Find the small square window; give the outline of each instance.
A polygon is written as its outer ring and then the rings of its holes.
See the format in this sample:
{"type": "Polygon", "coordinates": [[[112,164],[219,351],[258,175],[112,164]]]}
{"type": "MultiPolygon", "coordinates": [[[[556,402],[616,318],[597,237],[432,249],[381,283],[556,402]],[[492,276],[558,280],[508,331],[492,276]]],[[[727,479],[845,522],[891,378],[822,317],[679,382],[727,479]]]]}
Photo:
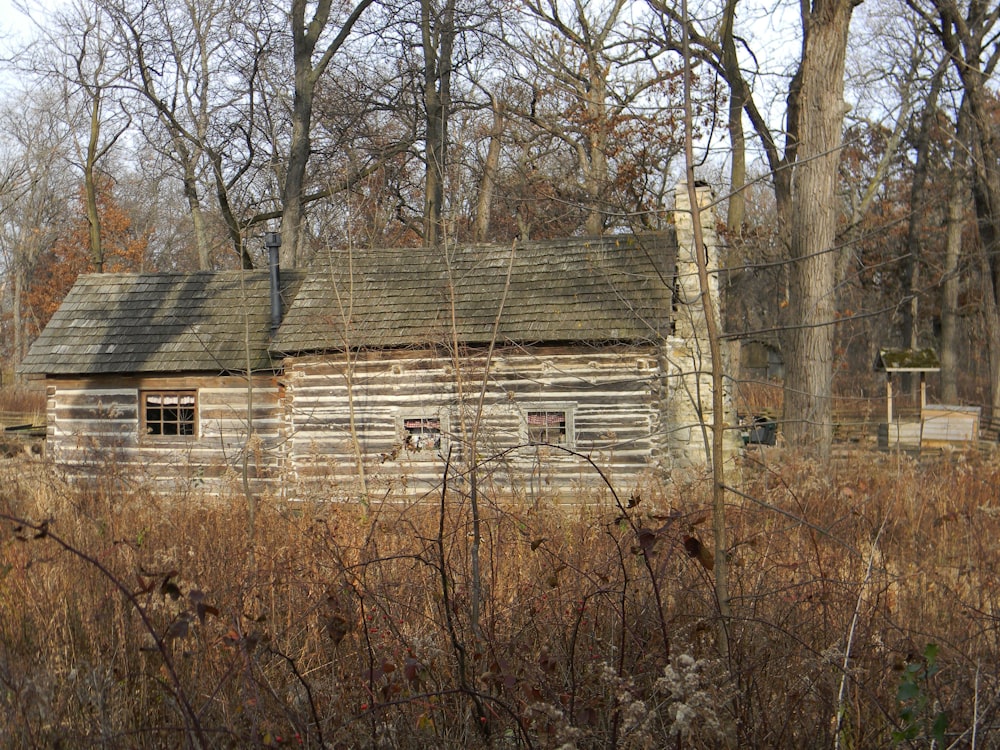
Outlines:
{"type": "Polygon", "coordinates": [[[435,451],[440,450],[442,433],[441,428],[441,420],[437,418],[427,418],[415,417],[403,419],[404,443],[407,450],[414,451],[435,451]]]}
{"type": "Polygon", "coordinates": [[[549,410],[545,411],[527,411],[527,420],[528,440],[529,444],[546,444],[563,445],[567,444],[567,412],[560,410],[549,410]]]}
{"type": "Polygon", "coordinates": [[[145,435],[160,436],[194,436],[196,432],[196,396],[194,392],[143,392],[142,397],[142,408],[144,431],[145,435]]]}

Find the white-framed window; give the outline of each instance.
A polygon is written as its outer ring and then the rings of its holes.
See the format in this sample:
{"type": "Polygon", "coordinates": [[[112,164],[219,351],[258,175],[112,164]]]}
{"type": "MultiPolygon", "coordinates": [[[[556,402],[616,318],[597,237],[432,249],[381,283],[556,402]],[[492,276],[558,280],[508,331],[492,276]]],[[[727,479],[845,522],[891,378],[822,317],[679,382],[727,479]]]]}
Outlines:
{"type": "Polygon", "coordinates": [[[183,391],[151,390],[140,392],[140,402],[141,434],[148,436],[165,437],[193,437],[197,435],[197,391],[183,391]]]}
{"type": "Polygon", "coordinates": [[[436,453],[441,450],[444,431],[441,417],[437,415],[415,414],[402,415],[400,420],[401,436],[403,445],[406,450],[413,453],[422,453],[427,452],[436,453]]]}
{"type": "Polygon", "coordinates": [[[574,443],[574,409],[572,405],[558,404],[541,404],[527,408],[524,413],[524,420],[526,443],[533,445],[545,444],[571,447],[574,443]]]}

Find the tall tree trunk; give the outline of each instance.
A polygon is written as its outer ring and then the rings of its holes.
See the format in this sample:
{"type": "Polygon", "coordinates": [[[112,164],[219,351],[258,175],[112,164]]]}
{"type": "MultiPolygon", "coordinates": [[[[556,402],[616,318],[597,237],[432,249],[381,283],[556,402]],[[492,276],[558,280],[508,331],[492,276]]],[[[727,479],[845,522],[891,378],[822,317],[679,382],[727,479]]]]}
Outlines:
{"type": "Polygon", "coordinates": [[[19,265],[15,269],[13,281],[12,317],[13,327],[13,346],[14,362],[12,363],[15,368],[23,359],[27,351],[27,339],[22,304],[24,287],[25,289],[24,271],[19,265]]]}
{"type": "Polygon", "coordinates": [[[843,97],[845,57],[853,0],[816,0],[806,20],[798,91],[794,95],[794,109],[797,113],[796,158],[792,180],[790,254],[790,301],[794,323],[789,338],[790,349],[786,358],[785,407],[785,435],[791,444],[815,447],[821,456],[828,456],[832,441],[833,326],[836,312],[835,287],[836,255],[832,251],[836,230],[836,182],[843,121],[846,109],[843,97]]]}
{"type": "Polygon", "coordinates": [[[330,12],[331,0],[320,0],[316,7],[313,19],[307,24],[305,17],[307,0],[293,0],[291,8],[291,18],[293,45],[294,87],[291,117],[292,131],[285,178],[282,193],[282,210],[281,233],[282,263],[290,267],[298,266],[303,213],[303,197],[306,169],[311,149],[311,121],[314,91],[318,75],[314,69],[312,57],[320,33],[325,25],[330,12]]]}
{"type": "Polygon", "coordinates": [[[493,125],[490,135],[490,139],[477,199],[477,207],[474,225],[474,242],[487,242],[491,217],[491,208],[493,196],[496,185],[496,176],[500,159],[505,120],[502,107],[496,97],[491,95],[491,102],[493,113],[493,125]]]}
{"type": "Polygon", "coordinates": [[[313,59],[317,45],[328,23],[333,0],[319,0],[314,5],[304,0],[292,0],[290,15],[293,47],[294,85],[292,112],[292,132],[285,181],[282,191],[282,214],[281,231],[283,262],[294,268],[301,259],[301,243],[304,214],[304,191],[306,170],[311,151],[311,118],[316,84],[327,68],[334,55],[344,43],[360,16],[374,0],[360,0],[353,9],[336,36],[324,50],[318,60],[313,59]],[[307,7],[313,11],[312,19],[306,20],[307,7]]]}
{"type": "Polygon", "coordinates": [[[185,162],[183,181],[183,193],[187,202],[192,224],[198,261],[199,270],[211,270],[212,262],[207,237],[204,215],[201,209],[198,196],[197,181],[192,168],[185,162]]]}
{"type": "Polygon", "coordinates": [[[229,192],[223,172],[222,155],[211,149],[208,153],[210,162],[212,166],[213,178],[216,190],[216,197],[229,239],[241,261],[241,267],[248,270],[254,268],[253,261],[243,240],[243,231],[229,201],[229,192]]]}
{"type": "Polygon", "coordinates": [[[942,399],[945,403],[958,403],[957,377],[958,347],[958,312],[960,285],[959,266],[961,251],[965,209],[968,197],[966,179],[956,161],[953,171],[946,218],[946,244],[942,287],[940,352],[942,399]]]}
{"type": "Polygon", "coordinates": [[[723,51],[723,45],[733,45],[732,23],[736,2],[727,4],[722,20],[719,43],[698,34],[677,12],[675,3],[650,0],[661,13],[683,25],[701,50],[699,56],[728,82],[732,97],[743,103],[743,112],[760,140],[772,176],[777,212],[778,235],[788,248],[791,262],[788,272],[789,318],[784,344],[786,366],[784,432],[790,442],[818,447],[822,455],[828,455],[832,438],[831,407],[836,258],[832,251],[837,210],[835,191],[842,123],[846,109],[843,99],[845,55],[851,16],[858,0],[802,0],[803,46],[798,68],[789,85],[785,115],[786,137],[783,153],[767,121],[754,102],[752,92],[733,53],[723,51]]]}
{"type": "Polygon", "coordinates": [[[298,62],[303,53],[299,52],[296,56],[295,89],[292,110],[292,133],[285,180],[282,193],[282,218],[281,227],[283,263],[291,267],[297,266],[299,261],[299,244],[302,234],[303,210],[303,192],[305,181],[306,168],[311,149],[310,129],[313,100],[313,83],[309,81],[311,69],[303,69],[298,62]]]}
{"type": "Polygon", "coordinates": [[[423,224],[425,246],[436,246],[443,238],[442,218],[443,214],[445,173],[448,145],[448,123],[451,113],[451,83],[453,48],[455,37],[455,0],[445,0],[445,6],[438,15],[432,0],[421,0],[421,26],[424,61],[424,99],[426,118],[426,145],[425,194],[423,224]]]}
{"type": "MultiPolygon", "coordinates": [[[[910,212],[907,230],[907,245],[908,251],[903,278],[906,303],[902,309],[902,346],[914,349],[918,348],[919,290],[919,279],[923,245],[923,225],[926,184],[930,166],[931,126],[937,111],[937,102],[946,68],[944,62],[936,72],[925,102],[915,143],[916,157],[910,192],[910,212]]],[[[918,380],[906,372],[902,382],[903,390],[914,390],[918,385],[918,380]]]]}
{"type": "Polygon", "coordinates": [[[743,189],[746,183],[746,168],[745,139],[742,120],[742,104],[731,99],[729,107],[729,128],[731,147],[730,181],[731,189],[728,204],[726,226],[731,236],[737,236],[741,233],[745,217],[745,200],[743,189]]]}
{"type": "Polygon", "coordinates": [[[83,164],[84,178],[84,199],[88,224],[88,236],[90,260],[95,273],[103,273],[104,253],[102,244],[100,215],[98,206],[97,161],[102,152],[100,145],[101,121],[101,95],[99,89],[86,88],[90,96],[90,114],[88,140],[83,164]]]}
{"type": "Polygon", "coordinates": [[[596,51],[592,50],[589,56],[590,76],[590,84],[587,88],[587,113],[588,129],[585,177],[585,185],[589,205],[585,227],[587,234],[596,236],[603,234],[606,220],[606,196],[609,175],[607,153],[610,124],[607,115],[607,79],[601,63],[597,56],[596,51]]]}
{"type": "Polygon", "coordinates": [[[743,190],[746,179],[745,135],[743,125],[743,109],[746,104],[747,92],[739,83],[743,80],[735,43],[734,30],[735,16],[738,0],[727,0],[721,30],[722,63],[728,81],[737,81],[736,85],[730,84],[730,93],[728,111],[728,124],[731,148],[730,183],[731,192],[729,197],[727,215],[727,228],[731,236],[736,236],[741,232],[745,215],[745,202],[743,190]]]}
{"type": "Polygon", "coordinates": [[[965,100],[959,108],[955,129],[954,152],[950,180],[949,196],[946,211],[946,244],[943,271],[941,306],[941,330],[940,349],[942,400],[946,403],[958,403],[957,377],[958,373],[958,313],[960,286],[959,265],[961,255],[965,213],[969,197],[968,181],[969,123],[969,111],[965,100]]]}
{"type": "MultiPolygon", "coordinates": [[[[998,394],[1000,394],[1000,343],[1000,310],[995,295],[988,293],[984,296],[983,314],[985,321],[989,345],[989,379],[991,399],[991,415],[1000,415],[1000,404],[998,404],[998,394]]],[[[984,255],[983,260],[984,282],[988,280],[989,267],[984,255]]]]}
{"type": "Polygon", "coordinates": [[[211,260],[204,215],[200,205],[196,167],[197,160],[192,154],[185,139],[168,117],[160,113],[160,119],[169,133],[171,142],[182,171],[182,190],[191,217],[199,270],[211,270],[211,260]]]}
{"type": "Polygon", "coordinates": [[[975,135],[973,147],[973,193],[983,264],[984,314],[989,338],[990,382],[991,407],[994,415],[1000,414],[1000,158],[984,91],[980,89],[977,96],[970,95],[970,112],[973,131],[975,135]]]}

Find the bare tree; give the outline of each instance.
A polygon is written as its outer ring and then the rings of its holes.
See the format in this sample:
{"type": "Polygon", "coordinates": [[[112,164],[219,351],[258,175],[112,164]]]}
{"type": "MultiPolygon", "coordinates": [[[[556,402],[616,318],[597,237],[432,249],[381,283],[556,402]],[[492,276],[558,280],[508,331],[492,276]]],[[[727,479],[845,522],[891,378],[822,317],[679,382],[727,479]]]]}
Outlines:
{"type": "Polygon", "coordinates": [[[251,198],[242,194],[251,190],[260,171],[257,119],[258,103],[271,93],[260,90],[261,61],[275,36],[267,10],[251,0],[237,4],[202,0],[195,2],[168,0],[132,3],[102,0],[117,24],[117,41],[130,64],[128,85],[152,107],[153,121],[162,129],[162,137],[151,124],[143,128],[146,138],[174,161],[192,222],[200,268],[213,268],[212,245],[200,193],[213,192],[229,242],[244,268],[254,265],[245,240],[251,198]]]}
{"type": "Polygon", "coordinates": [[[50,86],[56,81],[62,96],[61,110],[66,127],[74,136],[76,156],[73,164],[81,171],[84,185],[84,202],[89,228],[89,249],[92,266],[98,273],[103,271],[104,259],[98,203],[99,163],[104,160],[129,128],[131,119],[118,94],[124,72],[124,63],[110,37],[110,22],[99,8],[83,1],[67,6],[52,17],[46,26],[40,27],[41,37],[21,58],[29,73],[50,86]]]}
{"type": "Polygon", "coordinates": [[[294,67],[294,93],[291,111],[291,131],[285,180],[282,190],[282,248],[285,262],[291,266],[297,266],[304,211],[304,190],[306,182],[306,169],[310,155],[313,105],[317,84],[328,68],[334,56],[346,42],[354,26],[373,0],[361,0],[340,20],[339,27],[331,39],[327,37],[333,32],[330,26],[337,21],[331,17],[332,0],[319,0],[314,6],[304,0],[292,0],[289,18],[292,35],[292,52],[294,67]]]}
{"type": "Polygon", "coordinates": [[[444,0],[439,8],[434,0],[420,0],[420,22],[423,56],[423,94],[426,119],[425,143],[426,174],[423,225],[424,245],[436,246],[442,238],[441,223],[444,199],[444,172],[447,159],[448,127],[452,102],[451,82],[454,62],[454,47],[456,39],[456,0],[444,0]]]}
{"type": "MultiPolygon", "coordinates": [[[[785,102],[786,133],[783,147],[753,97],[742,67],[731,65],[731,54],[724,54],[724,47],[732,47],[734,39],[721,39],[714,28],[702,32],[695,23],[686,23],[693,55],[707,62],[726,81],[758,136],[771,172],[779,223],[786,233],[790,263],[788,278],[791,325],[786,329],[785,435],[793,444],[815,446],[821,455],[828,455],[832,442],[833,328],[836,318],[835,294],[837,259],[833,251],[837,220],[836,178],[846,105],[844,101],[844,76],[849,27],[856,0],[813,0],[800,6],[802,45],[787,91],[785,102]]],[[[673,5],[652,0],[664,19],[663,32],[668,44],[679,50],[680,36],[674,29],[686,24],[673,5]]],[[[726,33],[735,34],[732,22],[721,26],[726,33]]],[[[731,14],[737,11],[734,3],[724,9],[731,14]]]]}
{"type": "Polygon", "coordinates": [[[966,207],[969,202],[968,146],[969,136],[969,110],[964,100],[958,109],[957,116],[945,219],[946,231],[944,261],[942,265],[941,302],[941,368],[942,398],[945,403],[958,403],[958,375],[959,297],[961,285],[960,264],[966,207]]]}
{"type": "Polygon", "coordinates": [[[529,109],[520,113],[535,127],[570,149],[581,184],[581,199],[586,215],[583,228],[590,235],[602,234],[615,217],[615,165],[624,169],[630,159],[614,160],[625,143],[648,141],[667,161],[681,152],[679,109],[666,84],[679,78],[679,71],[662,60],[662,45],[633,20],[633,9],[623,0],[605,4],[582,1],[530,0],[524,4],[526,37],[522,46],[530,77],[525,82],[533,91],[529,109]]]}
{"type": "Polygon", "coordinates": [[[909,249],[905,276],[907,285],[908,299],[903,309],[903,327],[902,336],[904,345],[915,349],[918,345],[919,298],[918,294],[920,262],[923,246],[922,238],[923,206],[926,196],[926,185],[930,169],[931,149],[931,130],[937,109],[937,102],[946,69],[943,63],[935,74],[917,126],[914,142],[916,155],[910,193],[910,217],[907,230],[907,242],[909,249]]]}
{"type": "Polygon", "coordinates": [[[788,96],[790,147],[795,158],[789,204],[790,246],[790,302],[797,323],[790,332],[785,385],[785,436],[793,443],[815,444],[822,455],[828,454],[832,443],[833,327],[835,320],[836,255],[832,252],[836,229],[836,175],[846,106],[843,98],[845,57],[850,19],[856,0],[814,0],[808,13],[803,12],[803,48],[800,64],[788,96]]]}
{"type": "MultiPolygon", "coordinates": [[[[366,121],[369,103],[379,101],[380,89],[371,76],[365,79],[374,93],[338,98],[325,93],[326,89],[351,90],[351,64],[331,69],[336,51],[347,52],[350,34],[370,1],[359,4],[339,29],[333,28],[332,5],[312,7],[302,3],[292,6],[288,30],[278,23],[267,5],[251,0],[235,4],[209,1],[151,0],[130,5],[107,1],[118,20],[123,46],[131,57],[133,85],[151,106],[163,135],[146,132],[152,143],[162,143],[175,164],[195,229],[201,267],[210,267],[212,243],[203,214],[201,190],[212,191],[230,244],[245,268],[255,263],[246,236],[253,226],[281,219],[284,227],[302,227],[305,207],[353,186],[402,147],[397,144],[372,144],[367,155],[355,157],[347,153],[375,123],[366,121]],[[325,130],[319,146],[327,159],[311,170],[306,169],[316,146],[314,114],[318,100],[325,130]],[[320,86],[323,77],[338,76],[338,85],[320,86]],[[285,95],[287,79],[296,81],[291,99],[285,95]],[[331,127],[340,134],[330,140],[331,127]]],[[[295,231],[296,242],[287,238],[283,245],[286,263],[293,266],[303,260],[298,244],[304,232],[295,231]]]]}
{"type": "Polygon", "coordinates": [[[973,193],[979,235],[982,247],[981,264],[984,270],[984,309],[989,344],[991,405],[995,414],[1000,413],[1000,143],[994,117],[997,108],[996,95],[991,89],[991,80],[1000,61],[1000,5],[982,0],[907,0],[907,4],[918,13],[938,40],[959,77],[968,109],[973,193]]]}
{"type": "MultiPolygon", "coordinates": [[[[229,195],[232,181],[223,174],[223,158],[220,145],[212,143],[212,132],[220,132],[221,111],[236,105],[238,100],[254,94],[253,81],[246,81],[246,94],[227,95],[221,81],[243,76],[224,62],[241,22],[246,20],[247,7],[210,1],[181,3],[163,0],[136,4],[107,2],[106,6],[117,22],[120,43],[131,63],[131,84],[152,105],[155,118],[166,134],[166,153],[176,165],[192,224],[199,266],[206,271],[212,267],[211,246],[201,199],[202,175],[209,163],[221,213],[234,248],[247,265],[239,224],[233,212],[229,195]]],[[[232,155],[232,133],[240,131],[238,126],[228,133],[228,154],[232,155]]],[[[150,143],[157,144],[161,141],[145,128],[150,143]]]]}
{"type": "Polygon", "coordinates": [[[14,105],[0,111],[0,130],[3,134],[3,160],[0,169],[0,258],[3,264],[4,291],[11,322],[9,354],[14,365],[20,362],[26,352],[34,330],[31,310],[26,305],[25,294],[38,259],[57,237],[64,217],[64,197],[72,191],[64,166],[72,151],[67,130],[60,124],[60,97],[37,92],[23,93],[14,105]]]}
{"type": "Polygon", "coordinates": [[[505,130],[505,115],[503,105],[495,95],[491,95],[492,125],[489,130],[487,150],[479,183],[474,221],[473,238],[474,242],[486,242],[489,235],[493,198],[497,183],[497,173],[500,162],[503,135],[505,130]]]}

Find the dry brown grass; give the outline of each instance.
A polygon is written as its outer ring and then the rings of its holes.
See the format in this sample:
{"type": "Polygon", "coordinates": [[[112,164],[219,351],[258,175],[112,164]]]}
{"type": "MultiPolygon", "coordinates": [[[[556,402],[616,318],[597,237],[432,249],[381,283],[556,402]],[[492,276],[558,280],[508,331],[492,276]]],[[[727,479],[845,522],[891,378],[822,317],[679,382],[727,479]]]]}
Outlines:
{"type": "Polygon", "coordinates": [[[997,587],[1000,463],[977,456],[952,456],[922,464],[900,457],[872,454],[830,468],[797,457],[742,462],[740,493],[730,495],[733,614],[729,654],[718,653],[711,572],[692,552],[694,538],[709,542],[707,483],[688,482],[674,494],[645,498],[631,509],[608,506],[546,511],[487,503],[483,513],[483,610],[478,633],[471,622],[469,505],[457,494],[425,501],[363,510],[340,504],[261,504],[251,540],[243,498],[203,503],[131,494],[109,481],[91,488],[66,487],[50,467],[21,460],[4,465],[0,546],[0,713],[6,746],[239,747],[285,744],[308,747],[761,747],[884,747],[908,727],[896,695],[904,674],[916,675],[922,704],[904,746],[929,747],[933,719],[947,711],[947,742],[995,748],[1000,694],[997,587]],[[923,680],[920,656],[929,644],[938,644],[940,672],[923,680]]]}
{"type": "Polygon", "coordinates": [[[36,388],[25,387],[21,388],[0,388],[0,423],[6,423],[27,421],[37,424],[44,424],[46,397],[44,388],[36,388]]]}
{"type": "Polygon", "coordinates": [[[741,415],[760,415],[774,417],[780,417],[783,409],[783,391],[780,383],[763,381],[738,381],[735,385],[733,396],[736,410],[741,415]]]}

